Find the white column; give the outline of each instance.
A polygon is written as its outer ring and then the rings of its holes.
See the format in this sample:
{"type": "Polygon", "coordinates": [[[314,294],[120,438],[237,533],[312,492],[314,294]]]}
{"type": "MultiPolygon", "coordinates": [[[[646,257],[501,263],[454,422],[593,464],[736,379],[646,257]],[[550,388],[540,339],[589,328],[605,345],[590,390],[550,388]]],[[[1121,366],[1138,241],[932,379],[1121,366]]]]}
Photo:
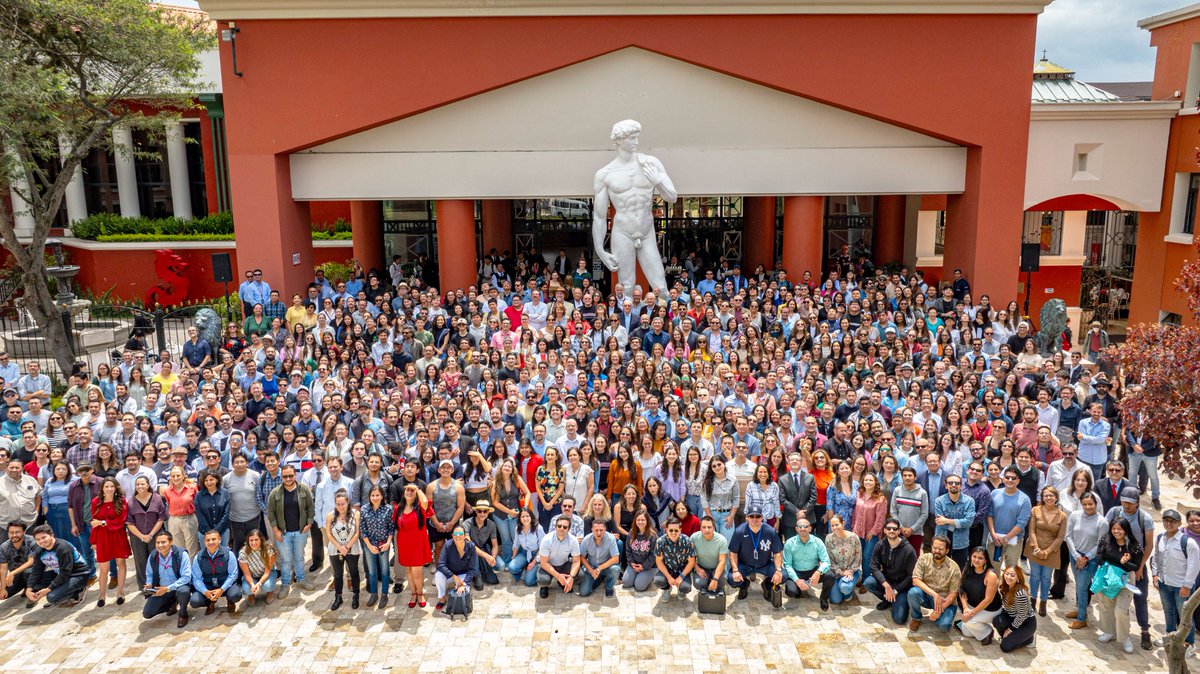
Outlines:
{"type": "Polygon", "coordinates": [[[137,190],[137,181],[131,129],[124,126],[115,126],[112,132],[119,198],[120,212],[123,217],[141,217],[140,208],[137,190]]]}
{"type": "Polygon", "coordinates": [[[186,151],[182,124],[178,121],[169,121],[166,125],[166,146],[174,217],[187,220],[193,218],[186,151]]]}
{"type": "Polygon", "coordinates": [[[36,220],[31,207],[23,195],[32,194],[25,172],[20,171],[20,163],[15,151],[7,151],[7,158],[13,169],[10,181],[10,193],[12,208],[14,230],[18,238],[31,237],[36,224],[36,220]]]}
{"type": "Polygon", "coordinates": [[[19,177],[13,180],[13,186],[9,189],[13,208],[13,218],[14,228],[18,238],[32,237],[36,222],[30,206],[18,189],[28,192],[29,185],[25,177],[19,177]]]}
{"type": "MultiPolygon", "coordinates": [[[[73,223],[88,217],[87,209],[86,196],[82,180],[81,166],[77,166],[65,193],[66,208],[69,222],[73,223]]],[[[68,137],[62,135],[59,140],[60,154],[60,162],[65,164],[67,156],[72,152],[72,146],[68,137]]]]}

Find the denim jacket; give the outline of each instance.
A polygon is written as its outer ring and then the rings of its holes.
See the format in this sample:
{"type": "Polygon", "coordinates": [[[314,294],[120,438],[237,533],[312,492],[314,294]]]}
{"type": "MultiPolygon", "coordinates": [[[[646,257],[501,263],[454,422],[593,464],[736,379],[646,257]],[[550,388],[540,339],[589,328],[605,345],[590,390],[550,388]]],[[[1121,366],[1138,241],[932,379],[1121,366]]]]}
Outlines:
{"type": "Polygon", "coordinates": [[[953,550],[963,549],[969,546],[969,531],[975,516],[975,499],[960,492],[959,501],[955,502],[950,499],[949,493],[942,494],[935,501],[934,509],[935,517],[946,517],[956,520],[952,525],[935,525],[935,535],[945,535],[950,537],[953,550]]]}

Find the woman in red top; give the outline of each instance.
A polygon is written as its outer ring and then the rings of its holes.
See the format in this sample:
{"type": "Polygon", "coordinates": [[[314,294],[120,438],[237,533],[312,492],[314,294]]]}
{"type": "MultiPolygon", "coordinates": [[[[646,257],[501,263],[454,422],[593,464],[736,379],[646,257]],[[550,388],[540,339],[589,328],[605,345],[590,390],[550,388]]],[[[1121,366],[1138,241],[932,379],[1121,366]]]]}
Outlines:
{"type": "Polygon", "coordinates": [[[680,520],[681,526],[681,534],[688,536],[700,530],[700,520],[696,515],[692,514],[686,503],[686,499],[681,499],[674,504],[673,509],[674,515],[680,520]]]}
{"type": "Polygon", "coordinates": [[[529,493],[536,493],[536,477],[538,469],[543,465],[543,459],[533,451],[533,446],[529,439],[522,439],[519,443],[516,461],[518,473],[525,481],[529,493]]]}
{"type": "Polygon", "coordinates": [[[100,495],[92,499],[91,542],[95,549],[95,557],[100,576],[98,585],[99,593],[98,607],[104,607],[108,582],[109,560],[116,560],[117,597],[116,602],[119,606],[124,603],[124,582],[127,569],[126,561],[132,554],[125,528],[128,513],[123,492],[116,480],[110,477],[101,482],[100,495]]]}
{"type": "Polygon", "coordinates": [[[413,608],[419,604],[423,609],[427,604],[423,591],[423,566],[432,561],[431,545],[426,522],[433,516],[433,511],[426,495],[416,484],[411,483],[404,486],[402,502],[393,515],[396,526],[396,555],[398,565],[406,567],[407,577],[412,594],[408,607],[413,608]]]}

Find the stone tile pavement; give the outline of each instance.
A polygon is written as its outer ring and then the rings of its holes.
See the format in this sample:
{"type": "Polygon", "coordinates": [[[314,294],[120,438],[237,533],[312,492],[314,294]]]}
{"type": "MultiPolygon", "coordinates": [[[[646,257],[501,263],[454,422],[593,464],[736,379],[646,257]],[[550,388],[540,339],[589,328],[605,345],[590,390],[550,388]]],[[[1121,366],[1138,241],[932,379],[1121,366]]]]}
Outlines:
{"type": "MultiPolygon", "coordinates": [[[[87,602],[73,609],[24,609],[21,600],[0,602],[0,668],[4,673],[141,671],[170,672],[390,671],[407,673],[448,672],[456,674],[576,671],[586,674],[623,670],[641,672],[880,672],[1165,672],[1160,652],[1137,651],[1128,656],[1115,644],[1098,644],[1095,630],[1071,631],[1062,615],[1073,607],[1070,601],[1051,602],[1050,616],[1040,622],[1036,647],[1005,655],[994,645],[986,648],[954,631],[943,635],[927,622],[915,636],[873,608],[874,598],[821,612],[815,600],[785,600],[784,609],[775,612],[754,591],[747,602],[732,602],[725,617],[703,616],[695,611],[694,598],[665,600],[658,590],[638,595],[620,589],[612,600],[598,592],[588,599],[553,594],[549,600],[539,600],[536,589],[500,586],[479,593],[471,619],[451,621],[429,608],[407,609],[407,593],[393,599],[387,610],[327,611],[331,597],[323,591],[293,592],[285,601],[242,608],[236,618],[220,610],[209,617],[195,611],[190,626],[178,631],[173,618],[140,619],[142,600],[129,585],[125,606],[115,606],[111,591],[107,607],[95,609],[96,591],[90,589],[87,602]]],[[[1164,507],[1189,502],[1180,483],[1164,480],[1164,507]]],[[[1151,591],[1151,621],[1154,634],[1162,634],[1163,620],[1156,592],[1151,591]]],[[[317,580],[327,582],[328,569],[317,580]]]]}

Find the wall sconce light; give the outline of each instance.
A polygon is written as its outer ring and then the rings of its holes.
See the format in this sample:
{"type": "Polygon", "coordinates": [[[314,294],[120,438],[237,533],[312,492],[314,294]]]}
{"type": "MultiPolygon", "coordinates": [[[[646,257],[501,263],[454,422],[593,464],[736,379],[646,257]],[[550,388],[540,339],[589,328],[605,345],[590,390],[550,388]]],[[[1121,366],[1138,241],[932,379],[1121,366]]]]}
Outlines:
{"type": "Polygon", "coordinates": [[[238,68],[237,61],[236,38],[240,31],[232,21],[228,28],[220,31],[220,37],[222,41],[230,43],[232,56],[232,65],[235,76],[242,78],[243,74],[238,68]]]}

